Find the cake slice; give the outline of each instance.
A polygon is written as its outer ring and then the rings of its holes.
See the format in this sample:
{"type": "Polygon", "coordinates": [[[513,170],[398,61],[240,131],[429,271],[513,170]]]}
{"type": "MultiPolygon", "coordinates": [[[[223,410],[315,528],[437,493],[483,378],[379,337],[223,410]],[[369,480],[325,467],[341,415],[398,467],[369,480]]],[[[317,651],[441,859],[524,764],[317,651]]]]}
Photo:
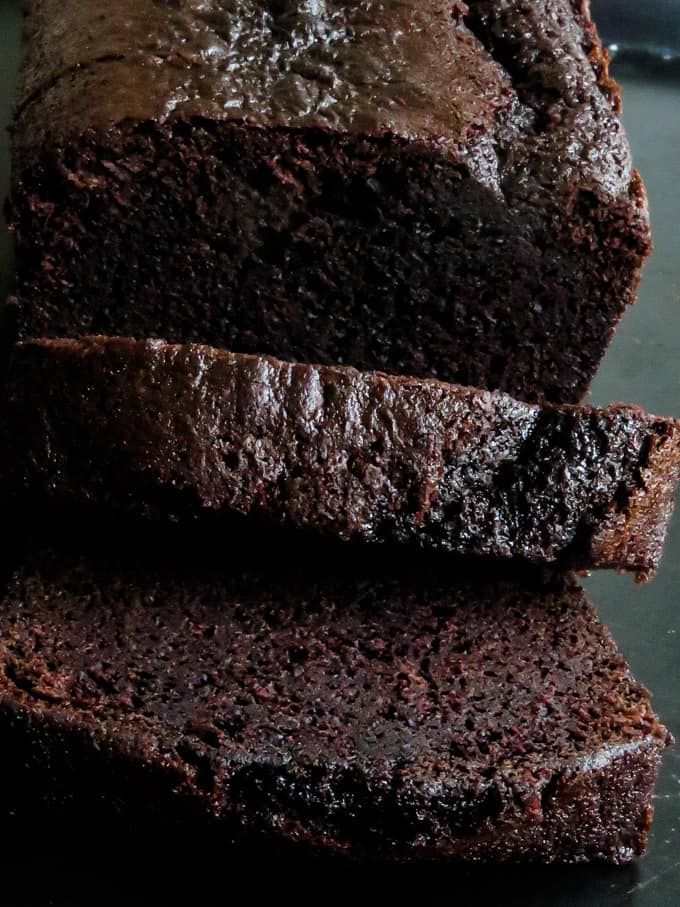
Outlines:
{"type": "Polygon", "coordinates": [[[509,392],[521,398],[575,403],[583,395],[624,308],[632,301],[650,241],[645,196],[619,119],[619,93],[584,0],[388,0],[382,3],[241,0],[237,4],[207,0],[35,0],[30,4],[13,137],[12,227],[16,235],[19,284],[16,327],[21,337],[108,334],[203,342],[247,352],[445,379],[509,392]]]}
{"type": "Polygon", "coordinates": [[[577,585],[569,578],[470,572],[458,564],[399,560],[383,551],[362,557],[346,550],[303,557],[286,548],[244,551],[236,544],[209,546],[199,558],[186,543],[150,543],[143,537],[121,549],[121,538],[35,552],[11,572],[0,609],[0,807],[28,826],[108,828],[121,822],[141,833],[206,831],[258,850],[398,861],[429,859],[579,861],[595,858],[622,863],[643,852],[651,817],[651,797],[660,756],[670,737],[652,714],[647,692],[635,680],[577,585]]]}
{"type": "Polygon", "coordinates": [[[422,379],[359,372],[351,368],[294,364],[199,346],[113,338],[33,341],[17,346],[9,375],[7,447],[14,466],[8,485],[23,509],[29,503],[95,507],[101,511],[187,519],[211,513],[245,515],[360,542],[396,541],[462,554],[634,571],[644,580],[657,567],[680,468],[680,423],[622,405],[602,408],[526,404],[504,395],[422,379]]]}

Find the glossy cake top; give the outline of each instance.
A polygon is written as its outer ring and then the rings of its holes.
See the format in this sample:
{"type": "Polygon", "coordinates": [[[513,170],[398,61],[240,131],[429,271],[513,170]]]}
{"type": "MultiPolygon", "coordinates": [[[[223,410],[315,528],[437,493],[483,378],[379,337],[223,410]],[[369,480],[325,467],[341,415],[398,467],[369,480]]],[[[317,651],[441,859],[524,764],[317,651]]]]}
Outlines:
{"type": "Polygon", "coordinates": [[[376,136],[388,134],[425,142],[463,161],[478,178],[496,189],[528,179],[589,182],[615,194],[630,180],[630,161],[616,111],[618,94],[606,73],[606,62],[584,7],[568,0],[540,0],[529,7],[515,0],[463,3],[458,0],[397,0],[346,2],[331,0],[163,0],[34,0],[26,27],[27,50],[20,87],[15,149],[59,145],[91,131],[98,135],[127,123],[149,122],[162,125],[189,118],[232,119],[267,128],[311,128],[376,136]]]}

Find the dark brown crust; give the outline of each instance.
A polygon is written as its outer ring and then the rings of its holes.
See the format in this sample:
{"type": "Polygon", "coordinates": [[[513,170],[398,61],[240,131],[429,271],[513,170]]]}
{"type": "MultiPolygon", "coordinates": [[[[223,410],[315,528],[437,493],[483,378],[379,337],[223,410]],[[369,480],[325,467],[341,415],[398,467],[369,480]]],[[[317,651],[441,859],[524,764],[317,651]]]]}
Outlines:
{"type": "Polygon", "coordinates": [[[505,105],[510,85],[508,75],[479,51],[478,43],[462,21],[466,6],[458,0],[431,0],[370,6],[331,0],[320,9],[291,0],[280,3],[252,0],[231,7],[222,3],[191,0],[165,4],[152,0],[117,0],[116,4],[88,3],[86,15],[81,0],[33,0],[25,37],[29,52],[25,56],[19,89],[16,144],[35,156],[42,146],[66,146],[88,129],[102,135],[126,122],[164,122],[195,117],[240,121],[262,128],[319,128],[352,133],[389,133],[407,138],[436,139],[452,151],[464,154],[474,132],[494,132],[496,108],[505,105]],[[85,15],[92,22],[82,28],[85,15]],[[49,109],[48,121],[40,116],[49,109]]]}
{"type": "Polygon", "coordinates": [[[339,555],[300,560],[290,551],[247,553],[232,544],[195,561],[186,546],[144,553],[117,555],[74,555],[61,549],[32,556],[13,575],[0,610],[0,783],[3,807],[26,821],[105,823],[122,818],[138,828],[207,826],[238,841],[251,836],[255,844],[354,858],[579,861],[596,858],[623,863],[644,851],[658,761],[670,737],[652,713],[646,691],[638,683],[571,578],[508,577],[411,565],[339,555]]]}
{"type": "Polygon", "coordinates": [[[14,133],[12,223],[17,237],[19,282],[15,329],[20,337],[104,334],[188,340],[300,361],[336,362],[505,390],[523,399],[575,402],[584,394],[620,316],[634,296],[650,242],[646,200],[621,127],[618,95],[586,4],[569,0],[472,0],[421,0],[365,6],[330,1],[321,7],[250,0],[235,12],[218,2],[136,0],[82,5],[82,0],[35,0],[27,28],[27,48],[14,133]]]}
{"type": "Polygon", "coordinates": [[[9,438],[17,471],[9,483],[19,500],[93,506],[108,511],[185,519],[216,512],[257,516],[348,540],[409,543],[456,553],[633,571],[646,579],[657,567],[680,468],[680,422],[648,415],[636,407],[618,405],[607,408],[539,406],[519,402],[507,396],[438,382],[359,372],[350,368],[293,364],[199,346],[110,338],[33,342],[16,347],[9,379],[9,438]]]}
{"type": "Polygon", "coordinates": [[[562,171],[555,183],[574,182],[574,168],[592,188],[614,197],[625,193],[630,180],[630,157],[617,117],[618,99],[587,4],[578,0],[540,0],[529,7],[515,0],[429,0],[382,4],[367,10],[360,5],[331,2],[316,10],[292,0],[277,4],[256,0],[233,11],[220,2],[133,0],[87,7],[93,24],[83,30],[83,0],[33,0],[25,37],[28,50],[22,70],[14,146],[31,156],[78,141],[86,129],[101,137],[127,122],[166,123],[198,117],[247,123],[262,129],[321,129],[350,134],[387,134],[438,145],[461,159],[481,154],[474,171],[488,170],[481,160],[507,141],[531,142],[530,113],[542,108],[561,112],[537,144],[560,142],[561,154],[544,154],[545,163],[562,171]],[[587,122],[579,128],[592,148],[587,163],[560,134],[578,112],[587,122]],[[521,30],[521,48],[506,62],[505,45],[513,46],[521,30]],[[483,51],[481,40],[488,41],[489,55],[483,51]],[[517,92],[526,109],[516,103],[517,92]]]}

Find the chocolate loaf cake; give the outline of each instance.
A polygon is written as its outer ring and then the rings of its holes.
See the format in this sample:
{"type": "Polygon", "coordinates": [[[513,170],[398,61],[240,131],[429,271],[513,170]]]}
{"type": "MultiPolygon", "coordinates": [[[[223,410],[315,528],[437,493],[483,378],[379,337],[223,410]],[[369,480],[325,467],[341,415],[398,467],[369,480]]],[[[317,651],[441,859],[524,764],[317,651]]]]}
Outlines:
{"type": "Polygon", "coordinates": [[[292,556],[286,549],[243,552],[235,542],[207,550],[197,562],[184,545],[150,546],[146,538],[134,554],[99,544],[98,554],[55,551],[31,555],[11,574],[0,610],[0,804],[28,822],[47,817],[92,828],[114,820],[167,829],[175,823],[224,831],[230,840],[361,859],[580,860],[599,858],[621,863],[644,851],[657,765],[670,736],[653,716],[646,692],[634,679],[577,585],[570,578],[544,578],[529,574],[513,581],[504,575],[400,560],[380,552],[362,559],[345,549],[329,558],[292,556]]]}
{"type": "Polygon", "coordinates": [[[28,503],[95,507],[105,512],[185,519],[213,513],[245,515],[359,542],[392,541],[463,554],[635,571],[644,580],[658,565],[680,468],[680,423],[622,405],[602,408],[526,404],[505,395],[421,379],[362,373],[350,367],[295,364],[200,346],[113,338],[33,341],[18,345],[9,374],[6,445],[14,465],[8,484],[24,510],[28,503]]]}
{"type": "Polygon", "coordinates": [[[243,0],[237,4],[200,0],[33,0],[27,21],[25,57],[13,133],[12,227],[16,235],[19,277],[15,327],[21,337],[105,334],[204,342],[246,352],[439,378],[510,392],[521,399],[576,402],[585,392],[617,321],[633,297],[650,241],[645,199],[619,119],[619,97],[585,0],[415,0],[362,3],[243,0]]]}

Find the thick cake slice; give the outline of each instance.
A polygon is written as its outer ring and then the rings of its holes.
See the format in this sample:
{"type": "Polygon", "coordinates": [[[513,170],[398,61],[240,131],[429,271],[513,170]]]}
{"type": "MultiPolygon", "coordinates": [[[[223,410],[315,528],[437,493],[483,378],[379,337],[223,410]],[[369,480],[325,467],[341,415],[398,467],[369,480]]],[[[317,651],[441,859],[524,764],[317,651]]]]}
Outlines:
{"type": "Polygon", "coordinates": [[[584,0],[388,0],[384,3],[292,0],[175,0],[33,0],[27,21],[25,56],[13,133],[12,225],[17,239],[19,279],[18,329],[20,336],[78,336],[95,333],[200,341],[241,351],[447,379],[507,391],[521,398],[575,402],[583,395],[621,313],[632,300],[650,240],[645,198],[619,120],[619,94],[584,0]]]}
{"type": "MultiPolygon", "coordinates": [[[[137,828],[210,827],[241,843],[360,859],[581,860],[599,858],[622,863],[643,852],[651,817],[651,796],[659,759],[670,738],[653,716],[646,691],[634,679],[577,585],[569,579],[468,574],[460,565],[412,564],[381,553],[363,559],[344,549],[326,558],[317,552],[302,563],[289,551],[245,553],[233,543],[193,561],[184,546],[165,545],[161,556],[144,539],[134,554],[69,555],[62,550],[30,557],[11,574],[0,610],[0,805],[21,821],[96,828],[119,818],[137,828]]],[[[120,540],[99,547],[100,552],[120,549],[120,540]]]]}
{"type": "Polygon", "coordinates": [[[397,541],[459,553],[635,571],[643,579],[658,565],[680,466],[680,423],[621,405],[602,408],[523,404],[505,395],[432,381],[358,372],[352,368],[303,365],[198,346],[121,339],[31,341],[16,348],[9,378],[8,449],[15,468],[8,487],[25,504],[91,505],[109,511],[187,518],[211,512],[249,514],[342,538],[366,542],[397,541]]]}

